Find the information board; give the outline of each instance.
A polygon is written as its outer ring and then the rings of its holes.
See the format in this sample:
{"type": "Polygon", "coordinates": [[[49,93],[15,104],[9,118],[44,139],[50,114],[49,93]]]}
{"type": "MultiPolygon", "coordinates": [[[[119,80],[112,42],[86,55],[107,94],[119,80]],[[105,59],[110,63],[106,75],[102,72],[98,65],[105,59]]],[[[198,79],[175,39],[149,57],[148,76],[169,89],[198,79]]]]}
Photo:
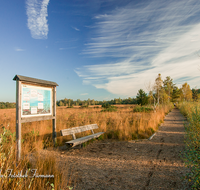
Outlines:
{"type": "Polygon", "coordinates": [[[42,116],[48,115],[52,115],[52,88],[35,86],[28,85],[22,84],[22,98],[21,112],[21,116],[23,117],[42,116]]]}

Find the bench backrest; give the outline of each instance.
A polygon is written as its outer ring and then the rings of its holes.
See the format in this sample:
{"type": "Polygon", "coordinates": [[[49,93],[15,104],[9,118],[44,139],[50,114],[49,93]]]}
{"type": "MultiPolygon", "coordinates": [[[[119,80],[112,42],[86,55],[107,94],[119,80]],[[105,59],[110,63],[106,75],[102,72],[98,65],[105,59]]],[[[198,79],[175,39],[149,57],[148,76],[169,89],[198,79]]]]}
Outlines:
{"type": "Polygon", "coordinates": [[[62,136],[70,135],[74,135],[73,134],[82,132],[90,130],[97,129],[98,127],[98,125],[96,124],[91,124],[89,125],[81,126],[72,128],[66,129],[60,131],[62,136]]]}

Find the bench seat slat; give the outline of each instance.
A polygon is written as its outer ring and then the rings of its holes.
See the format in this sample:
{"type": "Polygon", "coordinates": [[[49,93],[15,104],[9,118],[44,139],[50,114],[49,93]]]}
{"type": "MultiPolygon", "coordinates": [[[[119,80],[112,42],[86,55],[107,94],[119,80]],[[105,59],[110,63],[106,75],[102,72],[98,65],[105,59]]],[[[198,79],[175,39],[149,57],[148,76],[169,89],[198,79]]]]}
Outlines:
{"type": "Polygon", "coordinates": [[[73,140],[66,142],[65,142],[67,145],[71,145],[71,147],[81,144],[85,142],[94,138],[97,138],[105,132],[98,132],[100,133],[96,133],[88,136],[83,137],[73,140]]]}
{"type": "Polygon", "coordinates": [[[77,127],[66,129],[59,131],[61,132],[61,136],[72,135],[73,134],[82,132],[94,129],[97,129],[98,127],[98,125],[96,124],[91,124],[89,125],[88,125],[77,127]]]}

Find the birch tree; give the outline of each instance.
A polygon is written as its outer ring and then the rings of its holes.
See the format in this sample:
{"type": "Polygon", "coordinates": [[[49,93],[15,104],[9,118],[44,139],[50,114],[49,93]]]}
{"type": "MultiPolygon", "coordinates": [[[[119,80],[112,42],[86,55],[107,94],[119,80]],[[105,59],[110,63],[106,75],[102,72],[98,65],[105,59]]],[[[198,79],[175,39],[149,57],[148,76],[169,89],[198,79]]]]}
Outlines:
{"type": "Polygon", "coordinates": [[[188,101],[192,99],[192,92],[190,88],[190,86],[191,85],[187,84],[187,82],[183,84],[181,89],[183,98],[185,101],[188,101]]]}
{"type": "Polygon", "coordinates": [[[163,85],[163,82],[161,78],[161,75],[160,72],[155,80],[154,89],[156,91],[157,99],[157,104],[159,104],[160,98],[160,92],[163,85]]]}

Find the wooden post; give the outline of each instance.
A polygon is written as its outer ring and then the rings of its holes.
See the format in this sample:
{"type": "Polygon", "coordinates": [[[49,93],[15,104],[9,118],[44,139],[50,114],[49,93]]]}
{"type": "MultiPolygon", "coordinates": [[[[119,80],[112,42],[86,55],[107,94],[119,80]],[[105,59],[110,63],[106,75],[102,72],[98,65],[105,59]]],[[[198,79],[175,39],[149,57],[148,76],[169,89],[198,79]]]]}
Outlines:
{"type": "Polygon", "coordinates": [[[55,118],[53,119],[52,120],[52,125],[53,131],[52,133],[53,137],[52,135],[54,146],[55,147],[57,143],[56,127],[56,88],[56,87],[57,86],[53,87],[53,115],[55,118]]]}
{"type": "Polygon", "coordinates": [[[17,145],[16,158],[17,162],[19,162],[21,158],[21,81],[17,80],[16,83],[16,147],[17,145]]]}
{"type": "Polygon", "coordinates": [[[21,157],[21,123],[23,123],[35,121],[47,120],[52,119],[52,125],[53,131],[52,133],[54,146],[56,146],[57,142],[56,136],[56,86],[58,86],[58,84],[54,82],[24,76],[18,75],[17,75],[12,79],[16,81],[16,158],[17,162],[20,161],[21,157]],[[24,115],[22,115],[22,102],[25,100],[22,100],[22,90],[25,85],[32,85],[40,88],[50,88],[47,90],[51,90],[52,98],[52,103],[51,112],[48,116],[48,114],[35,114],[34,112],[34,115],[29,114],[24,117],[24,115]]]}

